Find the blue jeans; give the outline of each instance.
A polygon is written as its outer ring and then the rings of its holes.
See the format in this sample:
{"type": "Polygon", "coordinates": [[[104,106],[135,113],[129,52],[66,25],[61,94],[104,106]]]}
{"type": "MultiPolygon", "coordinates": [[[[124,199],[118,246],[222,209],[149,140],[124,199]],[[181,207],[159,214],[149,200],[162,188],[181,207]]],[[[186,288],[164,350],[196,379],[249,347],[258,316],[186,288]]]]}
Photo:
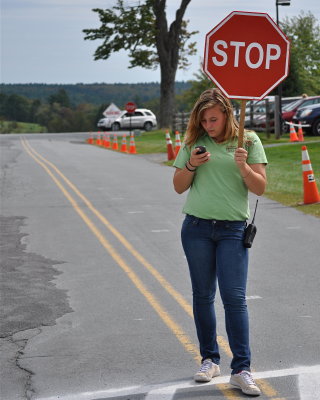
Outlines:
{"type": "Polygon", "coordinates": [[[221,298],[224,306],[226,330],[233,357],[231,364],[233,374],[245,370],[250,371],[250,360],[251,356],[249,344],[249,327],[246,300],[246,288],[248,265],[248,251],[243,245],[244,230],[246,225],[245,221],[223,221],[207,220],[187,215],[183,223],[181,233],[182,243],[189,267],[193,293],[193,311],[202,360],[208,358],[219,365],[220,359],[216,330],[216,319],[214,305],[217,281],[218,281],[221,298]]]}

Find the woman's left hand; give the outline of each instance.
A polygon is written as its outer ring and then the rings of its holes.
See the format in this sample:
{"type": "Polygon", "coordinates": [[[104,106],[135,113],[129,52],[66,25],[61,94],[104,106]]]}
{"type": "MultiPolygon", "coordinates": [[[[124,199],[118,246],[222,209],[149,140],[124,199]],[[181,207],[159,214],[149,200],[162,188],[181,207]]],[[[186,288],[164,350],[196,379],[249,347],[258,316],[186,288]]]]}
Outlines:
{"type": "Polygon", "coordinates": [[[259,196],[263,194],[265,190],[266,184],[266,177],[265,164],[261,163],[251,164],[247,164],[247,160],[248,154],[246,150],[242,148],[237,148],[234,155],[234,159],[239,170],[241,176],[245,184],[249,190],[259,196]]]}
{"type": "Polygon", "coordinates": [[[235,150],[234,159],[238,167],[241,169],[242,166],[242,168],[245,166],[248,155],[247,151],[245,149],[241,148],[238,148],[235,150]]]}

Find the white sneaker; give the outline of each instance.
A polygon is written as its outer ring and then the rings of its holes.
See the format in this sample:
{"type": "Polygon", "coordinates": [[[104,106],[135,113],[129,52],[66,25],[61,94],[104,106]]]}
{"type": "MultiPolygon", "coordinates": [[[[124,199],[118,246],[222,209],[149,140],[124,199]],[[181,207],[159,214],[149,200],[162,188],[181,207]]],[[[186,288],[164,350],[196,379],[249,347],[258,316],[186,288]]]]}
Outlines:
{"type": "Polygon", "coordinates": [[[211,359],[205,359],[202,364],[200,369],[199,370],[194,376],[194,380],[197,382],[210,382],[212,378],[220,375],[220,369],[218,365],[214,363],[213,363],[211,359]]]}
{"type": "Polygon", "coordinates": [[[241,389],[244,394],[255,396],[259,396],[261,393],[260,389],[259,389],[254,380],[250,372],[245,370],[237,374],[235,374],[231,375],[230,381],[230,385],[237,388],[241,389]]]}

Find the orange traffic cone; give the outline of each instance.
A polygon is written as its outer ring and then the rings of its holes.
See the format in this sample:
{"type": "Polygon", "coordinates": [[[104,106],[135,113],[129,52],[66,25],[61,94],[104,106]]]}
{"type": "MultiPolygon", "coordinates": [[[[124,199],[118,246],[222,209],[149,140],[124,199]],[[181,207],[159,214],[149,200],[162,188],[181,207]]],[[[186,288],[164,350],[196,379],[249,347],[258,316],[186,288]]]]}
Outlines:
{"type": "Polygon", "coordinates": [[[117,135],[115,134],[114,133],[113,138],[112,149],[114,150],[118,150],[118,144],[117,135]]]}
{"type": "Polygon", "coordinates": [[[299,122],[298,130],[297,137],[298,135],[298,140],[302,142],[303,140],[304,142],[304,139],[302,127],[301,122],[299,122]]]}
{"type": "Polygon", "coordinates": [[[315,179],[313,172],[312,167],[306,146],[302,146],[302,166],[303,174],[304,196],[304,204],[311,204],[320,202],[320,197],[315,179]]]}
{"type": "Polygon", "coordinates": [[[299,141],[298,137],[293,124],[291,122],[290,125],[290,142],[294,142],[299,141]]]}
{"type": "Polygon", "coordinates": [[[127,153],[127,147],[126,134],[124,134],[122,140],[121,148],[120,151],[126,153],[127,153]]]}
{"type": "Polygon", "coordinates": [[[109,148],[111,147],[110,140],[110,135],[108,132],[105,137],[104,146],[104,147],[109,148]]]}
{"type": "Polygon", "coordinates": [[[100,132],[98,132],[97,140],[96,141],[96,145],[100,145],[98,146],[102,145],[101,136],[100,137],[100,132]]]}
{"type": "Polygon", "coordinates": [[[91,131],[90,134],[88,135],[90,135],[88,139],[87,140],[88,145],[89,144],[93,144],[93,136],[91,131]]]}
{"type": "Polygon", "coordinates": [[[103,134],[102,142],[102,146],[105,147],[106,140],[106,136],[104,135],[103,134]]]}
{"type": "Polygon", "coordinates": [[[134,133],[131,133],[130,138],[129,153],[131,154],[135,154],[137,153],[135,143],[134,137],[134,133]]]}
{"type": "Polygon", "coordinates": [[[177,154],[178,154],[181,147],[181,142],[180,135],[179,131],[176,131],[175,134],[175,156],[177,156],[177,154]]]}
{"type": "Polygon", "coordinates": [[[172,142],[171,139],[169,131],[167,129],[166,134],[167,150],[168,162],[169,160],[173,160],[175,159],[175,155],[172,142]]]}

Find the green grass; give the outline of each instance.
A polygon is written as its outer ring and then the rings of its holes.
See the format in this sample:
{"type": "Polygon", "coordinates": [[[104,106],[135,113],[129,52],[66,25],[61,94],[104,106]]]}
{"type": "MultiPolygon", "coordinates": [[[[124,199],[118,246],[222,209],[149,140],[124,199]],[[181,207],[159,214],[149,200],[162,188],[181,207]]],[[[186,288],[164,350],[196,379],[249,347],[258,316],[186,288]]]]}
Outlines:
{"type": "MultiPolygon", "coordinates": [[[[266,133],[262,132],[258,132],[258,134],[263,145],[274,144],[285,143],[289,143],[290,141],[290,136],[291,135],[287,134],[282,135],[280,139],[276,139],[274,135],[275,134],[270,134],[270,137],[268,138],[266,133]]],[[[308,136],[304,135],[304,140],[305,142],[316,141],[320,141],[320,137],[310,136],[308,136]]]]}
{"type": "MultiPolygon", "coordinates": [[[[137,150],[140,154],[151,153],[166,152],[165,130],[157,130],[149,132],[144,132],[139,136],[135,137],[135,141],[137,150]]],[[[284,135],[279,139],[274,138],[276,137],[272,133],[268,139],[266,133],[258,133],[262,143],[265,145],[272,144],[276,144],[289,143],[290,138],[288,134],[284,135]]],[[[320,141],[320,137],[310,136],[304,136],[305,142],[314,141],[320,141]]],[[[171,139],[174,145],[175,143],[175,137],[170,131],[171,139]]]]}
{"type": "MultiPolygon", "coordinates": [[[[135,142],[138,154],[159,153],[163,153],[167,151],[165,133],[165,131],[161,130],[156,130],[158,131],[144,132],[139,136],[135,137],[135,142]]],[[[171,138],[174,145],[174,139],[171,134],[171,138]]]]}
{"type": "Polygon", "coordinates": [[[0,121],[0,133],[40,133],[47,132],[47,128],[38,124],[10,121],[0,121]]]}
{"type": "MultiPolygon", "coordinates": [[[[267,169],[268,183],[265,195],[269,198],[288,206],[293,207],[303,212],[320,217],[320,204],[302,205],[303,199],[303,184],[301,160],[302,156],[301,143],[295,144],[296,143],[276,147],[264,148],[269,162],[267,169]]],[[[308,151],[318,188],[320,191],[320,139],[318,143],[308,143],[305,141],[308,151]]]]}
{"type": "MultiPolygon", "coordinates": [[[[294,143],[289,143],[289,135],[284,135],[278,141],[273,134],[268,138],[265,133],[259,133],[259,137],[264,145],[268,145],[279,144],[279,146],[265,148],[269,164],[267,167],[268,183],[265,195],[269,198],[288,206],[296,208],[301,211],[315,216],[320,217],[320,204],[306,205],[301,205],[303,198],[303,186],[301,160],[302,154],[301,148],[302,142],[294,143]]],[[[157,153],[166,153],[167,149],[164,129],[155,131],[145,132],[135,138],[136,149],[138,154],[157,153]]],[[[320,192],[320,137],[306,136],[304,138],[307,146],[318,188],[320,192]],[[310,143],[316,141],[318,143],[310,143]]],[[[173,161],[167,161],[165,165],[172,166],[173,161]]],[[[171,140],[175,145],[175,137],[171,134],[171,140]]],[[[121,143],[121,139],[119,136],[118,140],[120,149],[121,143]]]]}

